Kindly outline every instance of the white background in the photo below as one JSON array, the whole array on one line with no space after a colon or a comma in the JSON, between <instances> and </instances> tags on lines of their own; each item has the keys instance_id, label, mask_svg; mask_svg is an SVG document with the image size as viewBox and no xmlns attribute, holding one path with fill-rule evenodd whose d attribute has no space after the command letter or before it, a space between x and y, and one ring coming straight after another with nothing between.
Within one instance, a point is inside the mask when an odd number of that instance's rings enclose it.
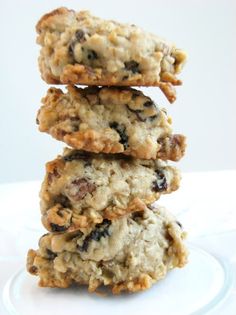
<instances>
[{"instance_id":1,"label":"white background","mask_svg":"<svg viewBox=\"0 0 236 315\"><path fill-rule=\"evenodd\" d=\"M94 15L139 25L148 30L176 43L178 47L183 48L188 52L189 58L181 77L185 85L178 88L178 99L173 105L169 104L157 88L149 88L144 91L154 98L157 103L166 107L173 118L174 130L186 134L188 138L188 148L186 156L179 164L180 168L184 171L215 170L236 168L236 109L235 98L236 82L235 78L236 70L236 1L162 1L148 0L142 1L80 0L76 1L42 0L38 1L22 0L0 1L0 76L1 80L0 103L0 182L39 179L43 178L45 162L53 158L60 153L63 145L47 135L38 132L35 122L36 113L40 105L40 100L45 94L48 87L41 79L37 66L37 60L39 48L35 43L35 25L41 15L57 7L65 5L76 10L89 9Z\"/></svg>"}]
</instances>

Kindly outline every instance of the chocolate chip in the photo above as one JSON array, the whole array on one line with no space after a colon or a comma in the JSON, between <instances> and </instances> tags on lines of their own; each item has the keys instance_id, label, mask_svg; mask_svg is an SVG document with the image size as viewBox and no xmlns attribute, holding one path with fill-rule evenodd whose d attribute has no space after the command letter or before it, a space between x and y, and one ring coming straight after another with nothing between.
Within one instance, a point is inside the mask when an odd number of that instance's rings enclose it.
<instances>
[{"instance_id":1,"label":"chocolate chip","mask_svg":"<svg viewBox=\"0 0 236 315\"><path fill-rule=\"evenodd\" d=\"M63 160L67 162L70 162L74 160L86 160L90 158L91 158L91 156L88 152L80 151L73 151L67 155L63 157Z\"/></svg>"},{"instance_id":2,"label":"chocolate chip","mask_svg":"<svg viewBox=\"0 0 236 315\"><path fill-rule=\"evenodd\" d=\"M77 245L78 250L84 252L82 251L87 251L90 243L92 239L93 240L98 242L103 237L110 236L109 229L110 224L111 226L111 221L107 219L104 219L103 222L95 225L95 229L89 234L86 236L84 240L82 245Z\"/></svg>"},{"instance_id":3,"label":"chocolate chip","mask_svg":"<svg viewBox=\"0 0 236 315\"><path fill-rule=\"evenodd\" d=\"M83 30L80 29L75 32L75 37L77 41L81 43L85 41L85 34Z\"/></svg>"},{"instance_id":4,"label":"chocolate chip","mask_svg":"<svg viewBox=\"0 0 236 315\"><path fill-rule=\"evenodd\" d=\"M156 172L157 176L157 180L156 180L151 184L153 184L152 189L153 191L157 192L161 192L167 190L167 181L165 176L163 172L159 170L154 171Z\"/></svg>"},{"instance_id":5,"label":"chocolate chip","mask_svg":"<svg viewBox=\"0 0 236 315\"><path fill-rule=\"evenodd\" d=\"M51 251L50 249L46 249L46 252L49 260L54 260L55 258L56 256L57 258L57 254Z\"/></svg>"},{"instance_id":6,"label":"chocolate chip","mask_svg":"<svg viewBox=\"0 0 236 315\"><path fill-rule=\"evenodd\" d=\"M39 125L39 120L37 116L36 120L36 124Z\"/></svg>"},{"instance_id":7,"label":"chocolate chip","mask_svg":"<svg viewBox=\"0 0 236 315\"><path fill-rule=\"evenodd\" d=\"M98 57L97 53L93 50L88 50L87 53L87 58L90 60L94 60L98 58Z\"/></svg>"},{"instance_id":8,"label":"chocolate chip","mask_svg":"<svg viewBox=\"0 0 236 315\"><path fill-rule=\"evenodd\" d=\"M128 137L126 133L126 129L124 125L118 124L117 122L113 122L109 124L110 128L114 129L115 130L116 130L120 137L119 143L123 144L125 151L129 145L128 144Z\"/></svg>"},{"instance_id":9,"label":"chocolate chip","mask_svg":"<svg viewBox=\"0 0 236 315\"><path fill-rule=\"evenodd\" d=\"M74 180L73 180L67 188L68 189L68 193L70 196L78 201L83 199L87 194L87 193L91 193L96 190L96 185L92 183L86 178L79 178Z\"/></svg>"},{"instance_id":10,"label":"chocolate chip","mask_svg":"<svg viewBox=\"0 0 236 315\"><path fill-rule=\"evenodd\" d=\"M133 73L138 73L140 72L139 67L139 63L133 60L129 61L128 61L124 63L125 67L125 69L132 72Z\"/></svg>"},{"instance_id":11,"label":"chocolate chip","mask_svg":"<svg viewBox=\"0 0 236 315\"><path fill-rule=\"evenodd\" d=\"M58 225L53 223L50 223L51 228L52 232L63 232L67 230L67 227Z\"/></svg>"}]
</instances>

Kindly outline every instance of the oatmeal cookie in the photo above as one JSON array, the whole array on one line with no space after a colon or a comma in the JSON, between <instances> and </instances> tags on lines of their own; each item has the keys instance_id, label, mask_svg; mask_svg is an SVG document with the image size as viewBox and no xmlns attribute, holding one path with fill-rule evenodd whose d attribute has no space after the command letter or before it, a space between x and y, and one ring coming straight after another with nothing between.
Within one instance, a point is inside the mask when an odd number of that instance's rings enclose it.
<instances>
[{"instance_id":1,"label":"oatmeal cookie","mask_svg":"<svg viewBox=\"0 0 236 315\"><path fill-rule=\"evenodd\" d=\"M112 86L116 85L121 86L159 86L166 95L170 102L173 102L176 98L173 86L182 84L176 75L181 71L186 59L186 55L182 50L178 49L172 44L154 35L144 31L135 25L121 24L114 21L101 19L93 16L87 11L76 12L62 7L55 10L43 16L37 24L36 29L38 34L37 43L42 46L39 59L39 65L42 77L47 83L56 84L72 84Z\"/></svg>"},{"instance_id":2,"label":"oatmeal cookie","mask_svg":"<svg viewBox=\"0 0 236 315\"><path fill-rule=\"evenodd\" d=\"M90 87L83 89L72 86L67 86L68 92L64 93L61 89L53 88L49 89L46 96L42 100L43 104L38 113L37 118L40 131L48 133L58 140L63 141L73 148L97 153L101 152L106 153L121 153L142 159L156 159L171 160L178 161L183 155L186 147L184 135L172 134L171 123L171 118L167 116L166 111L160 108L148 97L141 92L131 88L105 87L101 88L97 87Z\"/></svg>"},{"instance_id":3,"label":"oatmeal cookie","mask_svg":"<svg viewBox=\"0 0 236 315\"><path fill-rule=\"evenodd\" d=\"M111 221L105 218L102 223L97 224L92 228L84 229L74 232L57 234L53 233L49 233L41 237L38 251L29 250L27 261L27 269L32 274L40 277L39 285L43 287L56 287L65 288L69 286L73 283L88 285L88 290L91 292L95 291L100 285L110 286L114 294L119 294L122 290L133 292L144 290L148 288L157 281L165 277L166 273L170 270L176 267L183 267L187 261L187 250L183 242L186 233L182 231L181 226L167 210L161 207L151 209L147 208L143 211L130 214L121 218Z\"/></svg>"},{"instance_id":4,"label":"oatmeal cookie","mask_svg":"<svg viewBox=\"0 0 236 315\"><path fill-rule=\"evenodd\" d=\"M131 212L145 209L146 204L150 204L159 198L162 193L170 193L179 188L180 176L179 171L173 167L160 160L140 160L117 154L94 154L83 151L65 149L64 154L46 165L46 175L40 192L41 204L42 221L46 229L52 232L74 231L82 227L86 227L94 223L99 223L106 219L112 220L125 214Z\"/></svg>"}]
</instances>

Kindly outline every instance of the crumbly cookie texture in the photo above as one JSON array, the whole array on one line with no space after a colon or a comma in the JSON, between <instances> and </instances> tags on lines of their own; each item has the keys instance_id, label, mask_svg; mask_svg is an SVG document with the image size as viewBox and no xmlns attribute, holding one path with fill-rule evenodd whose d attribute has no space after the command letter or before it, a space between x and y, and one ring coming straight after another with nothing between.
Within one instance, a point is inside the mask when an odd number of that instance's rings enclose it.
<instances>
[{"instance_id":1,"label":"crumbly cookie texture","mask_svg":"<svg viewBox=\"0 0 236 315\"><path fill-rule=\"evenodd\" d=\"M159 198L162 193L170 193L178 189L180 180L180 174L177 169L160 160L140 160L116 154L94 154L83 151L66 149L63 155L52 161L47 163L46 168L46 175L40 192L41 204L42 222L46 229L52 232L73 231L82 227L86 227L92 224L101 222L105 219L112 220L116 218L121 217L127 213L145 209L146 205L152 203Z\"/></svg>"},{"instance_id":2,"label":"crumbly cookie texture","mask_svg":"<svg viewBox=\"0 0 236 315\"><path fill-rule=\"evenodd\" d=\"M68 92L64 93L61 89L51 88L49 89L46 96L42 100L43 105L38 112L37 119L40 131L49 133L55 138L64 142L75 149L80 149L97 153L101 152L108 153L121 153L142 159L158 159L178 161L184 154L186 144L184 135L172 134L171 123L171 118L167 116L166 111L159 109L157 105L148 97L141 92L131 88L105 87L101 88L97 87L91 87L83 89L72 86L67 86Z\"/></svg>"},{"instance_id":3,"label":"crumbly cookie texture","mask_svg":"<svg viewBox=\"0 0 236 315\"><path fill-rule=\"evenodd\" d=\"M49 233L41 237L38 251L29 250L27 261L27 269L32 274L40 277L39 285L43 287L56 287L65 288L69 286L73 283L88 285L88 290L91 292L95 291L100 285L110 286L114 294L118 294L122 291L134 292L144 290L148 288L157 281L165 277L166 273L170 270L176 267L183 267L187 261L187 250L183 242L186 233L182 231L181 226L167 210L161 207L151 209L147 208L143 211L133 213L117 220L110 221L106 219L101 223L96 225L91 229L83 229L76 232L57 234L53 233Z\"/></svg>"},{"instance_id":4,"label":"crumbly cookie texture","mask_svg":"<svg viewBox=\"0 0 236 315\"><path fill-rule=\"evenodd\" d=\"M173 86L182 84L176 76L181 70L186 59L186 55L182 50L178 49L172 44L154 35L144 31L135 25L121 24L114 21L101 19L93 16L87 11L76 12L62 7L55 10L43 16L37 24L36 29L38 34L37 43L42 46L39 59L39 65L42 77L47 83L56 84L74 84L118 86L159 86L166 95L170 102L173 102L176 98Z\"/></svg>"}]
</instances>

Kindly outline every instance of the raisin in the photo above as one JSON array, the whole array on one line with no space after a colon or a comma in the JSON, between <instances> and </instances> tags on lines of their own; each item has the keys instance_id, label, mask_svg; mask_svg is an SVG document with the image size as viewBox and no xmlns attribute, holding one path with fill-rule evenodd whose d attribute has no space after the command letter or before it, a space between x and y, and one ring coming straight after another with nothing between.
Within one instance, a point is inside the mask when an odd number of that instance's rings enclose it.
<instances>
[{"instance_id":1,"label":"raisin","mask_svg":"<svg viewBox=\"0 0 236 315\"><path fill-rule=\"evenodd\" d=\"M121 125L116 122L113 122L109 124L110 128L114 129L115 130L116 130L120 137L119 143L123 144L125 151L128 147L128 137L126 133L126 129L124 125Z\"/></svg>"},{"instance_id":2,"label":"raisin","mask_svg":"<svg viewBox=\"0 0 236 315\"><path fill-rule=\"evenodd\" d=\"M73 56L74 50L76 43L83 43L85 40L85 35L84 31L80 29L75 32L74 38L71 42L68 47L68 51L69 55Z\"/></svg>"},{"instance_id":3,"label":"raisin","mask_svg":"<svg viewBox=\"0 0 236 315\"><path fill-rule=\"evenodd\" d=\"M135 74L136 73L140 73L139 67L139 63L133 60L129 61L128 61L124 63L125 67L126 70L130 71Z\"/></svg>"},{"instance_id":4,"label":"raisin","mask_svg":"<svg viewBox=\"0 0 236 315\"><path fill-rule=\"evenodd\" d=\"M148 101L147 101L142 105L145 107L149 107L154 106L154 102L150 100Z\"/></svg>"},{"instance_id":5,"label":"raisin","mask_svg":"<svg viewBox=\"0 0 236 315\"><path fill-rule=\"evenodd\" d=\"M110 128L115 129L117 129L119 125L117 122L113 122L109 124Z\"/></svg>"},{"instance_id":6,"label":"raisin","mask_svg":"<svg viewBox=\"0 0 236 315\"><path fill-rule=\"evenodd\" d=\"M157 180L153 182L152 190L156 192L161 192L167 190L167 183L166 178L163 172L159 170L154 171L156 172L157 176Z\"/></svg>"},{"instance_id":7,"label":"raisin","mask_svg":"<svg viewBox=\"0 0 236 315\"><path fill-rule=\"evenodd\" d=\"M93 50L88 50L87 53L87 57L89 60L93 60L98 59L98 57L97 53Z\"/></svg>"},{"instance_id":8,"label":"raisin","mask_svg":"<svg viewBox=\"0 0 236 315\"><path fill-rule=\"evenodd\" d=\"M83 242L84 243L80 246L81 245L77 245L78 250L82 252L85 251L89 250L88 249L89 244L90 240L88 237L88 235Z\"/></svg>"},{"instance_id":9,"label":"raisin","mask_svg":"<svg viewBox=\"0 0 236 315\"><path fill-rule=\"evenodd\" d=\"M70 201L65 195L61 194L57 196L56 196L54 200L55 204L59 203L63 208L70 208L71 206ZM61 215L60 214L60 210L57 211L59 212L57 212L59 216L63 216Z\"/></svg>"},{"instance_id":10,"label":"raisin","mask_svg":"<svg viewBox=\"0 0 236 315\"><path fill-rule=\"evenodd\" d=\"M58 225L53 223L50 223L51 228L52 232L63 232L67 230L67 227Z\"/></svg>"},{"instance_id":11,"label":"raisin","mask_svg":"<svg viewBox=\"0 0 236 315\"><path fill-rule=\"evenodd\" d=\"M137 116L138 120L142 121L143 122L147 121L146 120L146 118L142 117L142 115L143 111L141 110L137 110L131 109L126 103L126 108L127 106L128 110L132 112Z\"/></svg>"},{"instance_id":12,"label":"raisin","mask_svg":"<svg viewBox=\"0 0 236 315\"><path fill-rule=\"evenodd\" d=\"M82 251L87 251L89 246L89 243L93 240L98 242L103 237L110 236L109 229L110 224L111 226L111 221L107 219L104 219L103 222L95 225L95 229L89 234L86 236L84 240L82 245L77 245L78 250L84 252Z\"/></svg>"},{"instance_id":13,"label":"raisin","mask_svg":"<svg viewBox=\"0 0 236 315\"><path fill-rule=\"evenodd\" d=\"M63 160L67 162L70 162L74 160L86 160L90 158L91 158L91 156L88 152L80 151L72 151L71 153L63 157Z\"/></svg>"},{"instance_id":14,"label":"raisin","mask_svg":"<svg viewBox=\"0 0 236 315\"><path fill-rule=\"evenodd\" d=\"M138 220L143 218L143 213L144 215L143 211L137 211L139 212L135 212L132 214L132 218L134 221L138 221Z\"/></svg>"},{"instance_id":15,"label":"raisin","mask_svg":"<svg viewBox=\"0 0 236 315\"><path fill-rule=\"evenodd\" d=\"M96 185L90 182L89 181L87 178L79 178L72 181L68 188L70 196L78 201L83 199L87 194L87 193L91 193L96 190Z\"/></svg>"},{"instance_id":16,"label":"raisin","mask_svg":"<svg viewBox=\"0 0 236 315\"><path fill-rule=\"evenodd\" d=\"M46 249L46 252L49 260L54 260L55 258L56 256L57 258L57 254L51 251L50 249Z\"/></svg>"},{"instance_id":17,"label":"raisin","mask_svg":"<svg viewBox=\"0 0 236 315\"><path fill-rule=\"evenodd\" d=\"M81 43L85 41L85 34L83 30L80 29L75 32L75 37L77 41Z\"/></svg>"}]
</instances>

